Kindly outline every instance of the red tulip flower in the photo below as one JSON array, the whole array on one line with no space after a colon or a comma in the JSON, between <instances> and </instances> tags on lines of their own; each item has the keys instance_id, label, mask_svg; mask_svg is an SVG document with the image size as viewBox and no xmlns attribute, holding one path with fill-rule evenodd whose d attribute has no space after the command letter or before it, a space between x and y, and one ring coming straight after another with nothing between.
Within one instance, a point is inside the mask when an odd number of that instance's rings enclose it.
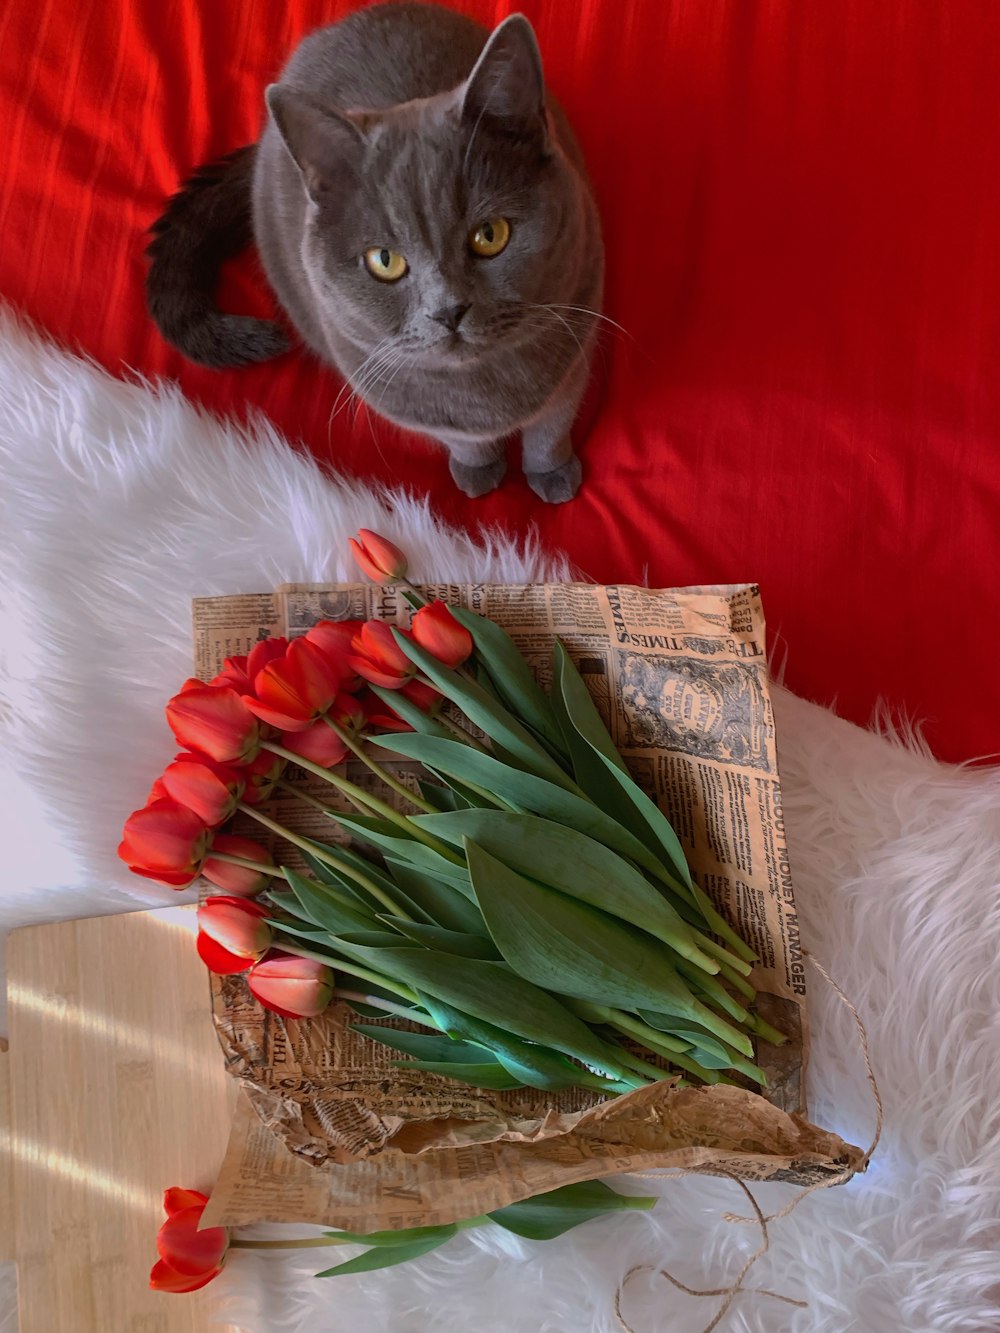
<instances>
[{"instance_id":1,"label":"red tulip flower","mask_svg":"<svg viewBox=\"0 0 1000 1333\"><path fill-rule=\"evenodd\" d=\"M307 631L305 638L319 647L338 668L342 677L341 690L352 690L359 687L362 682L356 676L352 677L352 672L347 660L352 651L351 642L363 625L363 621L356 619L339 621L322 620Z\"/></svg>"},{"instance_id":2,"label":"red tulip flower","mask_svg":"<svg viewBox=\"0 0 1000 1333\"><path fill-rule=\"evenodd\" d=\"M248 654L246 670L252 686L259 672L267 665L285 655L289 646L288 640L282 636L275 636L262 640L255 644Z\"/></svg>"},{"instance_id":3,"label":"red tulip flower","mask_svg":"<svg viewBox=\"0 0 1000 1333\"><path fill-rule=\"evenodd\" d=\"M179 889L188 887L198 875L211 840L211 831L196 813L169 796L152 801L131 814L126 822L118 853L133 872Z\"/></svg>"},{"instance_id":4,"label":"red tulip flower","mask_svg":"<svg viewBox=\"0 0 1000 1333\"><path fill-rule=\"evenodd\" d=\"M248 838L226 834L217 834L213 840L212 849L202 865L201 872L204 877L229 894L241 897L252 897L264 890L269 884L275 869L270 853L263 845ZM216 858L216 853L232 855L258 863L263 869L257 871Z\"/></svg>"},{"instance_id":5,"label":"red tulip flower","mask_svg":"<svg viewBox=\"0 0 1000 1333\"><path fill-rule=\"evenodd\" d=\"M327 723L325 719L321 718L307 726L304 730L282 733L280 740L282 746L300 757L324 768L330 768L344 762L349 752L347 745Z\"/></svg>"},{"instance_id":6,"label":"red tulip flower","mask_svg":"<svg viewBox=\"0 0 1000 1333\"><path fill-rule=\"evenodd\" d=\"M389 625L382 621L373 619L366 622L352 642L353 653L348 659L351 667L365 680L386 689L399 689L415 672L416 668L397 644Z\"/></svg>"},{"instance_id":7,"label":"red tulip flower","mask_svg":"<svg viewBox=\"0 0 1000 1333\"><path fill-rule=\"evenodd\" d=\"M248 710L235 690L227 686L214 686L191 680L166 705L167 721L177 741L183 748L195 751L223 764L243 764L255 758L259 749L260 734L257 719Z\"/></svg>"},{"instance_id":8,"label":"red tulip flower","mask_svg":"<svg viewBox=\"0 0 1000 1333\"><path fill-rule=\"evenodd\" d=\"M302 636L292 642L283 656L271 660L256 675L253 682L254 694L242 697L246 707L257 717L282 731L301 731L326 712L337 695L342 680L342 672L315 643Z\"/></svg>"},{"instance_id":9,"label":"red tulip flower","mask_svg":"<svg viewBox=\"0 0 1000 1333\"><path fill-rule=\"evenodd\" d=\"M387 732L401 732L412 731L413 727L400 716L392 707L369 690L359 696L359 700L365 712L367 727ZM429 713L438 709L443 702L442 697L436 689L420 681L410 679L397 693L407 698L423 711Z\"/></svg>"},{"instance_id":10,"label":"red tulip flower","mask_svg":"<svg viewBox=\"0 0 1000 1333\"><path fill-rule=\"evenodd\" d=\"M211 970L225 974L245 970L269 948L273 933L265 918L269 915L269 909L247 898L232 896L214 896L204 900L197 909L199 932L197 946L199 955Z\"/></svg>"},{"instance_id":11,"label":"red tulip flower","mask_svg":"<svg viewBox=\"0 0 1000 1333\"><path fill-rule=\"evenodd\" d=\"M247 978L250 990L263 1006L287 1018L299 1019L318 1016L327 1008L332 998L334 979L331 969L318 961L276 951L272 952L252 966Z\"/></svg>"},{"instance_id":12,"label":"red tulip flower","mask_svg":"<svg viewBox=\"0 0 1000 1333\"><path fill-rule=\"evenodd\" d=\"M385 538L367 529L361 529L358 534L358 538L349 538L349 545L356 562L364 573L376 583L391 582L405 577L407 570L407 559L399 548Z\"/></svg>"},{"instance_id":13,"label":"red tulip flower","mask_svg":"<svg viewBox=\"0 0 1000 1333\"><path fill-rule=\"evenodd\" d=\"M230 687L240 696L250 691L252 687L251 678L247 669L248 657L245 655L224 658L223 666L219 673L208 682L212 687Z\"/></svg>"},{"instance_id":14,"label":"red tulip flower","mask_svg":"<svg viewBox=\"0 0 1000 1333\"><path fill-rule=\"evenodd\" d=\"M452 668L457 667L469 657L473 650L473 639L468 630L457 621L446 604L441 601L433 601L418 610L412 620L411 631L415 641L445 665Z\"/></svg>"},{"instance_id":15,"label":"red tulip flower","mask_svg":"<svg viewBox=\"0 0 1000 1333\"><path fill-rule=\"evenodd\" d=\"M285 769L287 761L269 751L262 749L255 759L248 764L241 767L239 771L246 784L243 793L243 803L256 806L271 797L275 785Z\"/></svg>"},{"instance_id":16,"label":"red tulip flower","mask_svg":"<svg viewBox=\"0 0 1000 1333\"><path fill-rule=\"evenodd\" d=\"M197 1229L209 1199L200 1192L175 1187L164 1192L164 1207L167 1217L157 1236L157 1247L160 1258L150 1272L150 1289L172 1293L188 1293L203 1287L221 1272L229 1244L229 1234L226 1228Z\"/></svg>"},{"instance_id":17,"label":"red tulip flower","mask_svg":"<svg viewBox=\"0 0 1000 1333\"><path fill-rule=\"evenodd\" d=\"M222 824L233 814L244 789L244 780L237 770L191 753L185 752L178 755L164 772L160 780L165 794L191 809L211 828Z\"/></svg>"}]
</instances>

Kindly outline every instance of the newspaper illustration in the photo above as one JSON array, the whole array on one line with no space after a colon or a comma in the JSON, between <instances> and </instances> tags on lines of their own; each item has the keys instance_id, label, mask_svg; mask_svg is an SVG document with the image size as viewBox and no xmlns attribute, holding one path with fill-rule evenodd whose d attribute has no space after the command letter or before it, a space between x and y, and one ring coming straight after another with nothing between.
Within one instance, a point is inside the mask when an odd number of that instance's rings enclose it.
<instances>
[{"instance_id":1,"label":"newspaper illustration","mask_svg":"<svg viewBox=\"0 0 1000 1333\"><path fill-rule=\"evenodd\" d=\"M666 1165L730 1171L747 1179L816 1180L860 1159L860 1151L807 1123L803 1089L806 1051L805 980L785 837L759 592L753 584L661 591L623 585L430 585L422 591L493 617L512 636L544 686L548 686L553 639L559 637L573 658L633 775L669 816L700 885L761 959L752 976L762 1015L791 1038L782 1048L759 1044L756 1058L769 1077L765 1094L738 1087L674 1088L670 1079L605 1102L587 1090L486 1092L431 1074L392 1067L393 1053L348 1029L355 1016L343 1003L309 1022L286 1021L254 1003L241 977L213 977L213 1013L230 1072L242 1079L246 1098L211 1206L210 1223L307 1218L345 1227L422 1225L501 1204L577 1179ZM222 659L272 635L297 636L321 619L381 617L407 624L410 610L395 587L288 585L271 594L196 600L194 607L196 669L205 678L219 669ZM296 799L274 800L274 817L292 829L328 842L340 836L331 819ZM329 785L296 773L295 783L336 808ZM363 787L375 781L362 764L350 763L347 776ZM391 765L405 784L415 787L418 765Z\"/></svg>"}]
</instances>

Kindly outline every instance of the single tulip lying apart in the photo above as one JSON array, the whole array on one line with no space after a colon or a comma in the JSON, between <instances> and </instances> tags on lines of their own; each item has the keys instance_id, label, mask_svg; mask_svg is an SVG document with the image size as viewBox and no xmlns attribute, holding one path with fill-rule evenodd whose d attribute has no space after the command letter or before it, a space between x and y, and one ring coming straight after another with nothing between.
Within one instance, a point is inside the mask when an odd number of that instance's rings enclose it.
<instances>
[{"instance_id":1,"label":"single tulip lying apart","mask_svg":"<svg viewBox=\"0 0 1000 1333\"><path fill-rule=\"evenodd\" d=\"M440 1247L462 1231L492 1223L527 1240L540 1241L551 1239L604 1214L628 1210L649 1210L657 1203L654 1197L621 1195L599 1180L563 1187L472 1218L440 1226L411 1228L371 1233L326 1232L322 1236L300 1239L258 1241L235 1238L225 1227L196 1230L209 1199L202 1192L175 1188L166 1190L163 1204L168 1217L158 1232L157 1247L160 1258L151 1271L149 1286L154 1290L178 1294L198 1290L218 1276L231 1249L266 1250L361 1245L371 1247L354 1258L315 1275L321 1277L350 1274L398 1265Z\"/></svg>"}]
</instances>

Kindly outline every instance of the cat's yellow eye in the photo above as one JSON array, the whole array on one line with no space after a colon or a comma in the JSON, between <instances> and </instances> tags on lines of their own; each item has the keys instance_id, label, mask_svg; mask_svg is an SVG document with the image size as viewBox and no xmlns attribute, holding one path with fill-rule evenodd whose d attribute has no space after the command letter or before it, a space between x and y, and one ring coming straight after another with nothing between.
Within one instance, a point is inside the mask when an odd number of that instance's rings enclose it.
<instances>
[{"instance_id":1,"label":"cat's yellow eye","mask_svg":"<svg viewBox=\"0 0 1000 1333\"><path fill-rule=\"evenodd\" d=\"M364 258L365 264L370 274L377 279L384 282L396 282L408 272L408 265L406 259L400 254L386 247L374 247L365 251Z\"/></svg>"},{"instance_id":2,"label":"cat's yellow eye","mask_svg":"<svg viewBox=\"0 0 1000 1333\"><path fill-rule=\"evenodd\" d=\"M474 254L481 257L493 257L501 253L507 246L511 233L511 228L507 219L502 217L494 217L482 223L469 234L469 246Z\"/></svg>"}]
</instances>

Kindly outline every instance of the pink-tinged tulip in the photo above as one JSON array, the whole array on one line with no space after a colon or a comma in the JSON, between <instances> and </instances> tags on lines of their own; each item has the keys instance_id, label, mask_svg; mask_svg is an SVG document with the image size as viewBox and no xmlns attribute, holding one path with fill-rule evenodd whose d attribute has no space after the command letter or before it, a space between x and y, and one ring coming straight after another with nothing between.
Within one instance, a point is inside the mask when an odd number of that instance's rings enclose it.
<instances>
[{"instance_id":1,"label":"pink-tinged tulip","mask_svg":"<svg viewBox=\"0 0 1000 1333\"><path fill-rule=\"evenodd\" d=\"M241 897L252 897L264 890L269 884L275 869L270 853L264 846L248 838L225 834L216 834L211 849L202 866L202 876L229 894ZM258 871L216 858L218 853L240 857L257 863L263 868Z\"/></svg>"},{"instance_id":2,"label":"pink-tinged tulip","mask_svg":"<svg viewBox=\"0 0 1000 1333\"><path fill-rule=\"evenodd\" d=\"M270 798L276 783L284 771L287 761L262 748L256 758L239 770L245 782L243 802L249 805L257 805Z\"/></svg>"},{"instance_id":3,"label":"pink-tinged tulip","mask_svg":"<svg viewBox=\"0 0 1000 1333\"><path fill-rule=\"evenodd\" d=\"M389 625L382 621L373 619L366 622L352 641L352 655L348 658L351 668L366 681L385 689L399 689L415 672L416 668L395 641Z\"/></svg>"},{"instance_id":4,"label":"pink-tinged tulip","mask_svg":"<svg viewBox=\"0 0 1000 1333\"><path fill-rule=\"evenodd\" d=\"M412 620L411 629L414 640L446 666L453 668L465 661L473 651L473 640L468 630L457 621L446 604L440 601L434 601L418 610Z\"/></svg>"},{"instance_id":5,"label":"pink-tinged tulip","mask_svg":"<svg viewBox=\"0 0 1000 1333\"><path fill-rule=\"evenodd\" d=\"M272 952L252 967L247 978L250 990L263 1006L287 1018L306 1018L318 1016L327 1008L332 998L334 979L331 969L318 961L276 951Z\"/></svg>"},{"instance_id":6,"label":"pink-tinged tulip","mask_svg":"<svg viewBox=\"0 0 1000 1333\"><path fill-rule=\"evenodd\" d=\"M244 789L244 781L237 770L191 753L183 752L165 770L160 780L167 795L195 812L210 828L222 824L233 814Z\"/></svg>"},{"instance_id":7,"label":"pink-tinged tulip","mask_svg":"<svg viewBox=\"0 0 1000 1333\"><path fill-rule=\"evenodd\" d=\"M273 931L265 919L270 911L258 903L243 897L231 896L213 896L204 900L197 909L199 931L220 946L230 955L247 960L259 958L270 946Z\"/></svg>"},{"instance_id":8,"label":"pink-tinged tulip","mask_svg":"<svg viewBox=\"0 0 1000 1333\"><path fill-rule=\"evenodd\" d=\"M259 719L283 731L302 731L330 708L340 687L341 671L314 642L302 637L292 642L283 656L268 663L254 676L254 695L243 696L245 705Z\"/></svg>"},{"instance_id":9,"label":"pink-tinged tulip","mask_svg":"<svg viewBox=\"0 0 1000 1333\"><path fill-rule=\"evenodd\" d=\"M305 637L322 650L337 668L342 678L340 687L342 691L352 691L361 685L360 679L352 671L348 663L348 658L352 651L351 643L354 637L360 630L364 622L357 619L340 621L322 620L307 631Z\"/></svg>"},{"instance_id":10,"label":"pink-tinged tulip","mask_svg":"<svg viewBox=\"0 0 1000 1333\"><path fill-rule=\"evenodd\" d=\"M173 1188L165 1192L164 1205L167 1217L157 1236L157 1248L160 1258L151 1271L149 1285L154 1290L176 1294L192 1292L204 1286L221 1272L229 1244L229 1234L226 1228L198 1229L209 1198L200 1192Z\"/></svg>"},{"instance_id":11,"label":"pink-tinged tulip","mask_svg":"<svg viewBox=\"0 0 1000 1333\"><path fill-rule=\"evenodd\" d=\"M383 583L390 582L403 578L407 571L406 557L400 549L385 538L367 529L361 529L358 534L358 538L349 538L349 545L356 562L362 571L375 582Z\"/></svg>"},{"instance_id":12,"label":"pink-tinged tulip","mask_svg":"<svg viewBox=\"0 0 1000 1333\"><path fill-rule=\"evenodd\" d=\"M211 831L195 812L169 797L154 800L131 814L125 824L118 854L133 872L178 889L187 887L198 875L211 839Z\"/></svg>"},{"instance_id":13,"label":"pink-tinged tulip","mask_svg":"<svg viewBox=\"0 0 1000 1333\"><path fill-rule=\"evenodd\" d=\"M258 720L248 710L234 690L227 686L211 686L198 681L188 681L166 706L167 721L180 746L224 764L242 764L251 761L258 754L260 735Z\"/></svg>"},{"instance_id":14,"label":"pink-tinged tulip","mask_svg":"<svg viewBox=\"0 0 1000 1333\"><path fill-rule=\"evenodd\" d=\"M300 757L324 768L330 768L344 762L349 752L348 748L341 738L329 727L323 718L300 731L282 733L280 740L282 746Z\"/></svg>"},{"instance_id":15,"label":"pink-tinged tulip","mask_svg":"<svg viewBox=\"0 0 1000 1333\"><path fill-rule=\"evenodd\" d=\"M203 932L199 931L196 938L196 950L202 962L213 972L220 975L230 975L246 972L252 965L253 959L233 954Z\"/></svg>"}]
</instances>

